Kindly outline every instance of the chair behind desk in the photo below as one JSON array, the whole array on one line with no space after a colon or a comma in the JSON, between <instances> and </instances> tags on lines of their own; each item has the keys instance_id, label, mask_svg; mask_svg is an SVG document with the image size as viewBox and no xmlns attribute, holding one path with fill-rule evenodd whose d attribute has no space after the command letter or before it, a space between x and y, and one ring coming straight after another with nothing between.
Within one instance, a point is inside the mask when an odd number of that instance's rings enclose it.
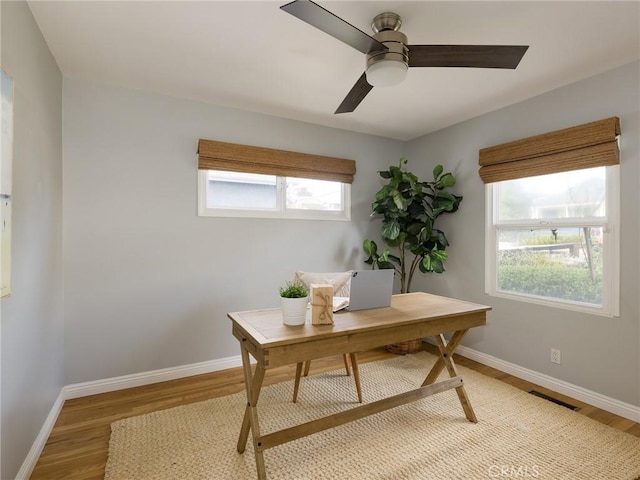
<instances>
[{"instance_id":1,"label":"chair behind desk","mask_svg":"<svg viewBox=\"0 0 640 480\"><path fill-rule=\"evenodd\" d=\"M318 284L331 284L334 288L334 296L346 297L350 297L350 282L353 271L324 273L315 273L300 271L295 272L293 280L302 284L309 290L311 283ZM343 357L347 376L351 376L351 367L353 370L355 383L359 402L362 403L362 395L356 353L342 355ZM303 363L297 363L293 397L294 404L297 400L301 375L307 376L310 368L311 360L308 360Z\"/></svg>"}]
</instances>

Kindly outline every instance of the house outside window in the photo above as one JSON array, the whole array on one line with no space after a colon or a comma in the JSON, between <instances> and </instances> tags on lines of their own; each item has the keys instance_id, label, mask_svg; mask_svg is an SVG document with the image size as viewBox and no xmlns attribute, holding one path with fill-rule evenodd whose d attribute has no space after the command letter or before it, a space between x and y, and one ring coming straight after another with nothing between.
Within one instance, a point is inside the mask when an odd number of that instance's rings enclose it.
<instances>
[{"instance_id":1,"label":"house outside window","mask_svg":"<svg viewBox=\"0 0 640 480\"><path fill-rule=\"evenodd\" d=\"M619 194L620 190L618 136L620 132L619 119L612 118L480 150L480 175L486 185L486 251L485 290L489 295L607 316L619 316Z\"/></svg>"}]
</instances>

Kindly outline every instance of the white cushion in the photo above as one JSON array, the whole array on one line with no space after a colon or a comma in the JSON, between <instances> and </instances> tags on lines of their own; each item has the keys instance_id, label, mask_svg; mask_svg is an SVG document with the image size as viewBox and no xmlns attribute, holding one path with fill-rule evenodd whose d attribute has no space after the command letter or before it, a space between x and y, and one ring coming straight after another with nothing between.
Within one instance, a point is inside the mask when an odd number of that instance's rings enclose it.
<instances>
[{"instance_id":1,"label":"white cushion","mask_svg":"<svg viewBox=\"0 0 640 480\"><path fill-rule=\"evenodd\" d=\"M308 289L310 288L310 284L331 284L334 288L334 296L349 297L350 293L350 281L353 271L351 270L344 272L322 273L315 273L300 271L296 271L294 277L294 281L298 281L304 285Z\"/></svg>"}]
</instances>

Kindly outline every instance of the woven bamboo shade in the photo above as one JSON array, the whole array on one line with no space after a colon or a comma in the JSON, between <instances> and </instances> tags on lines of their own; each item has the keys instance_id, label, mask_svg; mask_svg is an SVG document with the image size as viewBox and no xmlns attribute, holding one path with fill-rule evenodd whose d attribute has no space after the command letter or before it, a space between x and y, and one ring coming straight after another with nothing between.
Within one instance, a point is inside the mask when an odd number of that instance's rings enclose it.
<instances>
[{"instance_id":1,"label":"woven bamboo shade","mask_svg":"<svg viewBox=\"0 0 640 480\"><path fill-rule=\"evenodd\" d=\"M619 153L617 137L620 133L620 124L618 116L606 119L539 135L483 149L479 151L480 176L484 183L489 183L547 174L603 166L619 165Z\"/></svg>"},{"instance_id":2,"label":"woven bamboo shade","mask_svg":"<svg viewBox=\"0 0 640 480\"><path fill-rule=\"evenodd\" d=\"M198 146L198 168L208 170L219 170L305 178L352 183L354 179L356 168L355 161L345 159L251 146L200 139Z\"/></svg>"}]
</instances>

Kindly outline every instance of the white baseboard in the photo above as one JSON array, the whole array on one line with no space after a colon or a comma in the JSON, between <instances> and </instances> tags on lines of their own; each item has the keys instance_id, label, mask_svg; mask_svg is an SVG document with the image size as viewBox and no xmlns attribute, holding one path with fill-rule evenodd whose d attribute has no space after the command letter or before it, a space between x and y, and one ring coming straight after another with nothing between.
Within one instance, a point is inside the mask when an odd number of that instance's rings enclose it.
<instances>
[{"instance_id":1,"label":"white baseboard","mask_svg":"<svg viewBox=\"0 0 640 480\"><path fill-rule=\"evenodd\" d=\"M65 399L72 399L97 394L104 393L171 380L228 369L241 366L241 355L187 365L162 369L100 380L73 384L63 387L64 395Z\"/></svg>"},{"instance_id":2,"label":"white baseboard","mask_svg":"<svg viewBox=\"0 0 640 480\"><path fill-rule=\"evenodd\" d=\"M470 359L562 394L631 420L640 423L640 407L623 402L555 378L500 359L461 345L457 348L456 353ZM193 364L89 382L75 384L64 386L62 394L64 400L113 391L196 375L208 373L241 366L241 356L237 355L220 359ZM57 401L53 411L57 408L56 417L61 405L57 407Z\"/></svg>"},{"instance_id":3,"label":"white baseboard","mask_svg":"<svg viewBox=\"0 0 640 480\"><path fill-rule=\"evenodd\" d=\"M44 448L65 401L63 388L56 399L50 412L45 421L29 452L16 476L16 480L27 480L29 479Z\"/></svg>"},{"instance_id":4,"label":"white baseboard","mask_svg":"<svg viewBox=\"0 0 640 480\"><path fill-rule=\"evenodd\" d=\"M640 423L640 407L623 402L555 378L500 359L461 345L456 350L457 354L517 377L586 403L609 412Z\"/></svg>"}]
</instances>

